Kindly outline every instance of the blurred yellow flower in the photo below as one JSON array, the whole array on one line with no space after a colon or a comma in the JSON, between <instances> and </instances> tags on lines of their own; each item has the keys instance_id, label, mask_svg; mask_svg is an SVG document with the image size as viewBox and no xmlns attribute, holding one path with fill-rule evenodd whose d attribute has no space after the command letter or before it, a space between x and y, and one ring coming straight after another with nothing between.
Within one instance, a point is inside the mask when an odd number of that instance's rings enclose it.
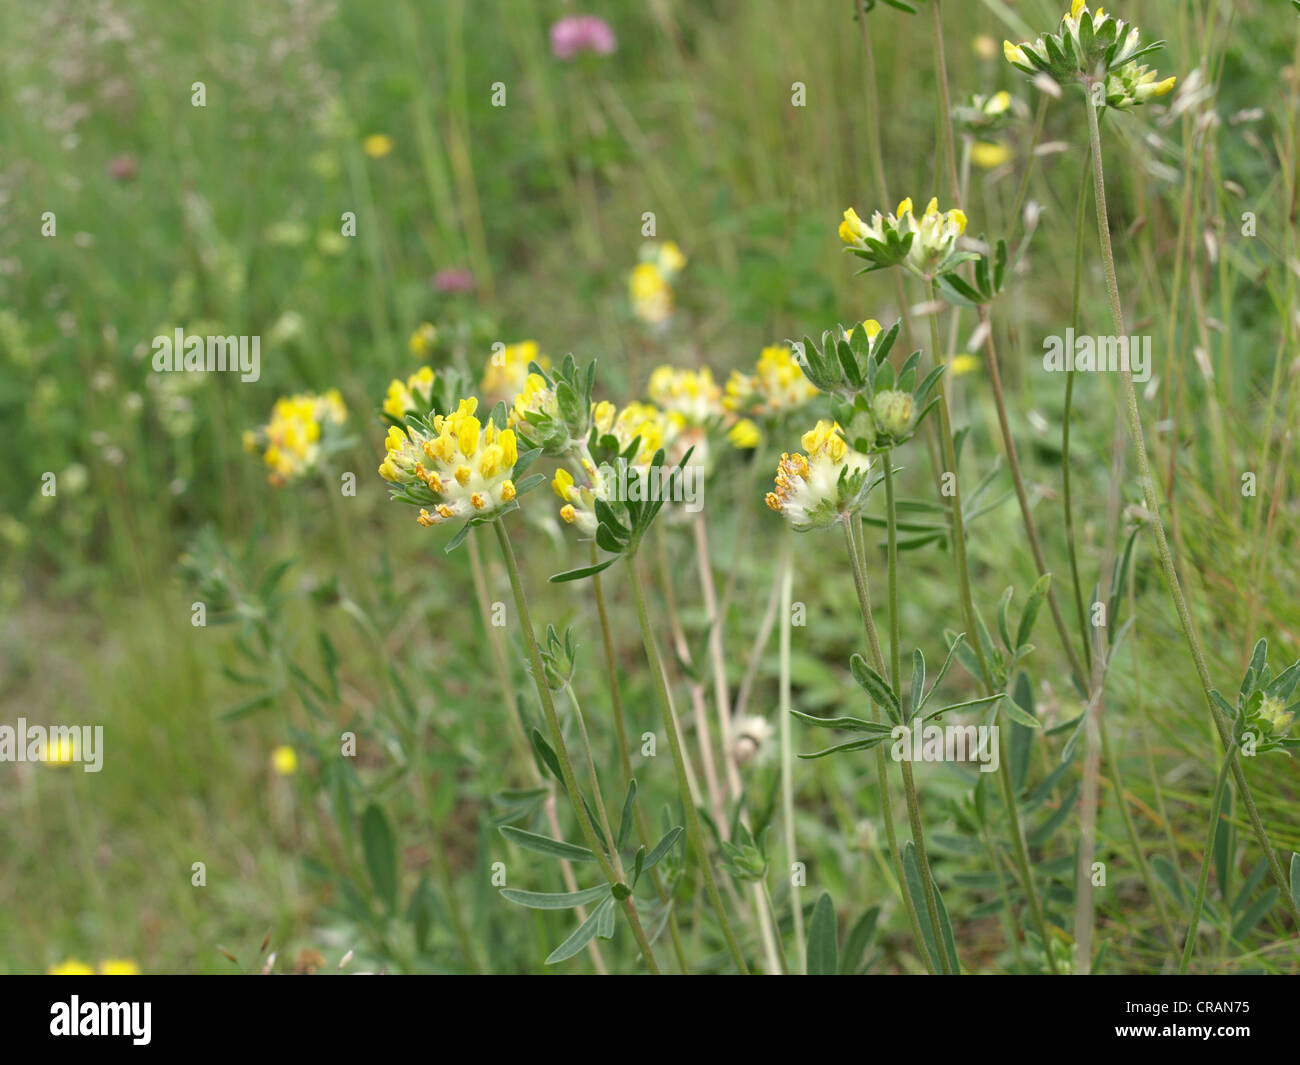
<instances>
[{"instance_id":1,"label":"blurred yellow flower","mask_svg":"<svg viewBox=\"0 0 1300 1065\"><path fill-rule=\"evenodd\" d=\"M996 58L998 51L997 41L987 34L979 34L972 39L972 46L975 53L979 58L987 60Z\"/></svg>"},{"instance_id":2,"label":"blurred yellow flower","mask_svg":"<svg viewBox=\"0 0 1300 1065\"><path fill-rule=\"evenodd\" d=\"M417 356L425 356L437 342L438 332L434 324L425 321L411 334L408 344L410 351Z\"/></svg>"},{"instance_id":3,"label":"blurred yellow flower","mask_svg":"<svg viewBox=\"0 0 1300 1065\"><path fill-rule=\"evenodd\" d=\"M68 959L48 969L48 975L94 975L94 969L82 961L75 959Z\"/></svg>"},{"instance_id":4,"label":"blurred yellow flower","mask_svg":"<svg viewBox=\"0 0 1300 1065\"><path fill-rule=\"evenodd\" d=\"M400 421L410 409L421 413L427 413L435 380L435 374L429 366L424 366L408 377L405 383L398 379L394 379L390 382L382 408L385 413Z\"/></svg>"},{"instance_id":5,"label":"blurred yellow flower","mask_svg":"<svg viewBox=\"0 0 1300 1065\"><path fill-rule=\"evenodd\" d=\"M297 760L296 753L292 747L282 745L275 748L272 753L271 760L274 771L278 774L284 776L292 775L297 769Z\"/></svg>"},{"instance_id":6,"label":"blurred yellow flower","mask_svg":"<svg viewBox=\"0 0 1300 1065\"><path fill-rule=\"evenodd\" d=\"M110 958L101 960L99 964L99 974L104 975L140 975L141 971L137 963L129 959Z\"/></svg>"},{"instance_id":7,"label":"blurred yellow flower","mask_svg":"<svg viewBox=\"0 0 1300 1065\"><path fill-rule=\"evenodd\" d=\"M662 243L648 242L641 247L638 254L639 261L629 276L629 292L635 315L647 324L660 325L671 317L675 302L672 283L688 261L675 242L667 241Z\"/></svg>"},{"instance_id":8,"label":"blurred yellow flower","mask_svg":"<svg viewBox=\"0 0 1300 1065\"><path fill-rule=\"evenodd\" d=\"M734 370L728 380L723 404L728 411L762 417L772 416L802 406L817 395L817 389L805 376L790 347L783 345L772 345L762 350L753 375Z\"/></svg>"},{"instance_id":9,"label":"blurred yellow flower","mask_svg":"<svg viewBox=\"0 0 1300 1065\"><path fill-rule=\"evenodd\" d=\"M961 354L953 357L949 360L949 372L954 375L962 375L978 369L980 364L977 357L967 354Z\"/></svg>"},{"instance_id":10,"label":"blurred yellow flower","mask_svg":"<svg viewBox=\"0 0 1300 1065\"><path fill-rule=\"evenodd\" d=\"M663 365L652 371L647 390L648 397L665 411L678 413L690 423L699 424L722 413L722 390L716 383L708 366L695 370Z\"/></svg>"},{"instance_id":11,"label":"blurred yellow flower","mask_svg":"<svg viewBox=\"0 0 1300 1065\"><path fill-rule=\"evenodd\" d=\"M1011 150L1005 145L993 142L977 141L971 146L970 157L974 165L982 169L993 169L1006 163L1012 156Z\"/></svg>"},{"instance_id":12,"label":"blurred yellow flower","mask_svg":"<svg viewBox=\"0 0 1300 1065\"><path fill-rule=\"evenodd\" d=\"M64 735L52 736L45 755L45 763L54 766L68 766L73 763L75 751L71 738Z\"/></svg>"},{"instance_id":13,"label":"blurred yellow flower","mask_svg":"<svg viewBox=\"0 0 1300 1065\"><path fill-rule=\"evenodd\" d=\"M385 134L372 134L363 139L362 146L364 153L371 158L380 158L389 154L394 146L393 138Z\"/></svg>"},{"instance_id":14,"label":"blurred yellow flower","mask_svg":"<svg viewBox=\"0 0 1300 1065\"><path fill-rule=\"evenodd\" d=\"M743 418L736 422L728 432L728 438L732 445L740 449L751 449L757 447L760 441L760 433L756 424L748 418Z\"/></svg>"},{"instance_id":15,"label":"blurred yellow flower","mask_svg":"<svg viewBox=\"0 0 1300 1065\"><path fill-rule=\"evenodd\" d=\"M537 341L527 340L497 348L490 356L481 381L485 404L490 407L500 400L512 405L514 399L523 388L529 374L528 365L534 361L543 369L549 369L551 364L549 358L541 353Z\"/></svg>"},{"instance_id":16,"label":"blurred yellow flower","mask_svg":"<svg viewBox=\"0 0 1300 1065\"><path fill-rule=\"evenodd\" d=\"M661 324L671 317L674 304L673 290L655 263L647 261L637 264L629 278L629 290L635 315L647 324Z\"/></svg>"},{"instance_id":17,"label":"blurred yellow flower","mask_svg":"<svg viewBox=\"0 0 1300 1065\"><path fill-rule=\"evenodd\" d=\"M278 487L314 469L320 458L320 444L323 428L330 430L346 421L346 408L338 389L332 389L322 394L304 393L280 398L275 404L268 424L255 432L252 439L252 451L264 446L263 461L270 470L269 481ZM245 447L250 446L245 435Z\"/></svg>"}]
</instances>

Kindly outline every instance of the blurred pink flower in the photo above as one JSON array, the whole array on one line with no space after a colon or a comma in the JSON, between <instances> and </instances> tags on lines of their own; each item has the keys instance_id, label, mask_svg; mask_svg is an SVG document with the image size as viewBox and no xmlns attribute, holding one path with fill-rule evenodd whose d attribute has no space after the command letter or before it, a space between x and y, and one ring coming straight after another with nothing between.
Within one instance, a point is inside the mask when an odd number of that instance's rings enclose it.
<instances>
[{"instance_id":1,"label":"blurred pink flower","mask_svg":"<svg viewBox=\"0 0 1300 1065\"><path fill-rule=\"evenodd\" d=\"M431 280L431 285L435 291L443 293L464 293L472 291L474 286L473 274L469 270L462 268L445 268L435 273Z\"/></svg>"},{"instance_id":2,"label":"blurred pink flower","mask_svg":"<svg viewBox=\"0 0 1300 1065\"><path fill-rule=\"evenodd\" d=\"M116 156L107 164L107 172L113 178L120 181L130 180L136 176L137 170L137 164L134 156L128 153Z\"/></svg>"},{"instance_id":3,"label":"blurred pink flower","mask_svg":"<svg viewBox=\"0 0 1300 1065\"><path fill-rule=\"evenodd\" d=\"M596 16L584 15L565 17L553 24L550 31L550 43L552 52L558 59L569 60L584 52L589 52L600 55L607 55L616 51L617 43L613 30L606 21Z\"/></svg>"}]
</instances>

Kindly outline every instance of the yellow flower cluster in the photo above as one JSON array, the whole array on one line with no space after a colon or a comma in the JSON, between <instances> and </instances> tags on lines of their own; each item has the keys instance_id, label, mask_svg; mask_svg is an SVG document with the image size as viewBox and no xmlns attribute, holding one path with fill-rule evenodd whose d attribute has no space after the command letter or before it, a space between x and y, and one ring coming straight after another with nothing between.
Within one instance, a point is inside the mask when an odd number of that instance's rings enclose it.
<instances>
[{"instance_id":1,"label":"yellow flower cluster","mask_svg":"<svg viewBox=\"0 0 1300 1065\"><path fill-rule=\"evenodd\" d=\"M629 292L635 315L650 325L660 325L671 317L675 302L672 284L676 276L686 264L686 258L675 243L670 241L662 244L645 244L641 250L640 260L629 277Z\"/></svg>"},{"instance_id":2,"label":"yellow flower cluster","mask_svg":"<svg viewBox=\"0 0 1300 1065\"><path fill-rule=\"evenodd\" d=\"M641 443L630 461L632 465L647 465L659 448L669 451L684 426L680 414L666 413L651 404L633 401L618 411L611 402L605 401L595 405L593 409L593 424L601 435L609 434L616 438L620 451L625 450L638 437Z\"/></svg>"},{"instance_id":3,"label":"yellow flower cluster","mask_svg":"<svg viewBox=\"0 0 1300 1065\"><path fill-rule=\"evenodd\" d=\"M435 379L434 371L428 366L424 366L408 377L405 383L398 379L393 379L388 388L382 408L385 413L398 420L402 419L408 411L414 410L418 413L426 413L430 402Z\"/></svg>"},{"instance_id":4,"label":"yellow flower cluster","mask_svg":"<svg viewBox=\"0 0 1300 1065\"><path fill-rule=\"evenodd\" d=\"M411 335L407 345L412 354L422 357L428 355L437 342L438 338L438 330L432 323L425 321Z\"/></svg>"},{"instance_id":5,"label":"yellow flower cluster","mask_svg":"<svg viewBox=\"0 0 1300 1065\"><path fill-rule=\"evenodd\" d=\"M319 460L322 431L340 425L346 420L347 412L338 389L332 389L323 394L303 393L281 398L275 403L268 424L258 430L245 432L243 440L245 449L253 453L262 450L263 460L270 471L269 481L278 487L315 469Z\"/></svg>"},{"instance_id":6,"label":"yellow flower cluster","mask_svg":"<svg viewBox=\"0 0 1300 1065\"><path fill-rule=\"evenodd\" d=\"M895 213L885 217L878 211L874 213L870 224L863 222L852 207L845 210L839 233L842 241L851 248L870 251L867 240L883 244L891 231L900 239L911 233L913 239L906 260L908 266L923 276L930 276L954 251L958 238L965 232L967 221L965 214L956 208L940 213L936 197L931 199L919 221L915 216L912 199L907 198L900 202Z\"/></svg>"},{"instance_id":7,"label":"yellow flower cluster","mask_svg":"<svg viewBox=\"0 0 1300 1065\"><path fill-rule=\"evenodd\" d=\"M869 457L850 448L837 424L820 420L813 429L803 435L801 442L805 453L783 454L775 478L775 491L767 493L766 502L771 509L780 513L798 530L829 526L860 506L864 493L865 476L871 466Z\"/></svg>"},{"instance_id":8,"label":"yellow flower cluster","mask_svg":"<svg viewBox=\"0 0 1300 1065\"><path fill-rule=\"evenodd\" d=\"M544 369L550 369L550 360L541 353L537 341L528 340L497 348L490 357L481 382L481 389L486 403L493 405L500 400L509 404L525 385L529 373L528 368L530 362L535 362Z\"/></svg>"},{"instance_id":9,"label":"yellow flower cluster","mask_svg":"<svg viewBox=\"0 0 1300 1065\"><path fill-rule=\"evenodd\" d=\"M561 466L552 482L552 487L563 503L560 510L560 517L567 523L573 525L585 536L595 536L597 521L594 511L596 492L589 486L576 484L573 475L566 469ZM594 480L599 480L600 476L588 458L583 465Z\"/></svg>"},{"instance_id":10,"label":"yellow flower cluster","mask_svg":"<svg viewBox=\"0 0 1300 1065\"><path fill-rule=\"evenodd\" d=\"M699 425L723 413L722 389L716 383L708 367L697 370L685 369L664 365L653 370L648 384L647 393L652 402L671 414L677 414L689 424Z\"/></svg>"},{"instance_id":11,"label":"yellow flower cluster","mask_svg":"<svg viewBox=\"0 0 1300 1065\"><path fill-rule=\"evenodd\" d=\"M462 517L486 517L515 498L516 490L511 477L518 457L515 433L509 428L501 430L490 421L484 426L475 415L477 400L472 397L461 400L455 413L434 417L432 436L415 427L390 428L386 442L387 455L378 473L397 486L425 485L439 499L432 512L422 507L417 520L426 527Z\"/></svg>"},{"instance_id":12,"label":"yellow flower cluster","mask_svg":"<svg viewBox=\"0 0 1300 1065\"><path fill-rule=\"evenodd\" d=\"M732 372L727 383L723 405L727 411L757 417L772 417L800 407L814 398L818 393L816 388L805 375L789 346L767 346L761 351L754 374L746 374L737 370Z\"/></svg>"}]
</instances>

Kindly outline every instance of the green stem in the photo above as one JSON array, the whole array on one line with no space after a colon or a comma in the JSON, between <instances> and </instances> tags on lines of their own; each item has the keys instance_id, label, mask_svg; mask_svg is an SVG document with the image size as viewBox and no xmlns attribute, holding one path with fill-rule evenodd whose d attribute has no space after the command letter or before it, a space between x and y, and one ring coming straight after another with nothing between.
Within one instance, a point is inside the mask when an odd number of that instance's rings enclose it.
<instances>
[{"instance_id":1,"label":"green stem","mask_svg":"<svg viewBox=\"0 0 1300 1065\"><path fill-rule=\"evenodd\" d=\"M1072 366L1067 373L1064 402L1061 461L1067 554L1070 568L1079 629L1087 664L1091 669L1092 642L1090 636L1079 570L1072 503L1070 457L1070 435L1075 379L1075 371ZM1082 274L1084 218L1088 184L1086 174L1081 178L1076 217L1076 242L1072 294L1071 328L1077 333L1079 325L1079 308Z\"/></svg>"},{"instance_id":2,"label":"green stem","mask_svg":"<svg viewBox=\"0 0 1300 1065\"><path fill-rule=\"evenodd\" d=\"M1220 809L1229 770L1236 764L1236 756L1239 749L1234 742L1227 753L1217 776L1208 822L1207 838L1199 874L1197 890L1189 920L1189 925L1178 970L1179 975L1186 974L1190 961L1207 889L1210 864L1220 817Z\"/></svg>"},{"instance_id":3,"label":"green stem","mask_svg":"<svg viewBox=\"0 0 1300 1065\"><path fill-rule=\"evenodd\" d=\"M697 810L693 801L687 776L678 723L667 684L661 657L653 632L645 600L643 584L632 554L627 560L645 650L661 709L664 726L668 736L686 822L688 841L700 868L710 902L714 909L730 954L741 974L748 975L749 971L722 902L706 848Z\"/></svg>"},{"instance_id":4,"label":"green stem","mask_svg":"<svg viewBox=\"0 0 1300 1065\"><path fill-rule=\"evenodd\" d=\"M606 842L613 867L618 880L622 881L624 875L617 849L617 839L613 830L602 794L589 736L580 702L571 684L566 684L565 688L576 722L590 780L598 819Z\"/></svg>"},{"instance_id":5,"label":"green stem","mask_svg":"<svg viewBox=\"0 0 1300 1065\"><path fill-rule=\"evenodd\" d=\"M762 898L765 903L772 925L778 954L780 973L787 976L792 972L782 938L780 934L779 922L771 896L765 880L759 882ZM797 913L797 899L794 906Z\"/></svg>"},{"instance_id":6,"label":"green stem","mask_svg":"<svg viewBox=\"0 0 1300 1065\"><path fill-rule=\"evenodd\" d=\"M884 821L891 859L900 895L905 905L918 953L924 958L928 969L933 972L933 964L926 949L918 913L908 889L892 814L892 804L889 793L886 755L883 742L875 748L882 817ZM875 661L881 660L879 641L872 616L869 590L865 580L865 570L853 529L858 519L850 518L844 525L847 546L865 632Z\"/></svg>"},{"instance_id":7,"label":"green stem","mask_svg":"<svg viewBox=\"0 0 1300 1065\"><path fill-rule=\"evenodd\" d=\"M620 762L625 784L631 779L632 774L629 743L627 733L611 627L609 622L606 603L600 574L592 576L594 598L596 603L602 637L602 642L615 723ZM593 539L591 543L591 561L594 566L598 561L597 545Z\"/></svg>"},{"instance_id":8,"label":"green stem","mask_svg":"<svg viewBox=\"0 0 1300 1065\"><path fill-rule=\"evenodd\" d=\"M941 388L938 405L944 460L955 477L951 501L954 553L966 630L978 662L985 694L993 694L991 677L978 636L966 558L960 496L957 486L956 459L946 400ZM1007 812L1014 856L1018 874L1030 905L1032 918L1042 940L1047 964L1052 974L1056 975L1056 966L1050 950L1045 922L1032 875L1010 774L1010 760L1007 755L1003 730L999 729L1000 756L998 773L1000 789ZM939 341L937 320L931 315L931 339L936 351ZM938 301L937 286L931 281L931 300Z\"/></svg>"},{"instance_id":9,"label":"green stem","mask_svg":"<svg viewBox=\"0 0 1300 1065\"><path fill-rule=\"evenodd\" d=\"M792 628L791 621L793 578L793 532L785 529L779 565L781 625L779 644L779 697L782 809L788 866L791 870L798 859L795 814L793 767L794 761L791 715L792 706L791 681L792 647ZM797 960L806 958L806 941L798 886L792 886L792 911Z\"/></svg>"},{"instance_id":10,"label":"green stem","mask_svg":"<svg viewBox=\"0 0 1300 1065\"><path fill-rule=\"evenodd\" d=\"M616 733L624 786L629 787L633 778L630 752L613 639L600 574L592 576L593 591L600 623L606 668L614 713ZM669 908L668 927L675 957L683 974L689 973L689 966L675 910L659 870L655 868L652 872L652 882L661 901ZM634 810L635 822L640 840L648 849L652 847L652 841L642 805L637 803ZM599 559L596 543L591 541L591 561L594 566Z\"/></svg>"},{"instance_id":11,"label":"green stem","mask_svg":"<svg viewBox=\"0 0 1300 1065\"><path fill-rule=\"evenodd\" d=\"M886 497L888 550L888 589L890 636L890 679L896 693L902 698L901 675L901 619L898 586L897 514L892 463L892 451L886 450L883 456ZM937 893L929 863L911 761L905 758L900 761L910 826L920 868L927 910L944 974L952 974L951 960L943 946L937 903ZM884 661L878 661L876 668L883 673Z\"/></svg>"},{"instance_id":12,"label":"green stem","mask_svg":"<svg viewBox=\"0 0 1300 1065\"><path fill-rule=\"evenodd\" d=\"M533 628L520 574L508 533L500 517L492 522L508 573L538 695L551 735L563 782L584 840L611 886L622 883L609 859L605 856L584 806L560 725ZM633 896L629 895L621 904L648 968L657 976L659 969L637 914Z\"/></svg>"},{"instance_id":13,"label":"green stem","mask_svg":"<svg viewBox=\"0 0 1300 1065\"><path fill-rule=\"evenodd\" d=\"M1231 732L1229 722L1210 697L1213 687L1205 655L1193 623L1173 560L1159 507L1154 480L1145 444L1144 433L1131 372L1121 368L1120 374L1129 431L1135 450L1144 502L1168 590L1179 618L1180 626L1191 653L1204 699L1225 748L1231 744ZM1091 103L1091 83L1084 82L1088 95L1085 102L1089 126L1099 237L1116 336L1126 336L1109 229L1097 109ZM1264 853L1274 880L1296 925L1300 928L1300 910L1290 892L1290 887L1262 821L1239 761L1233 760L1231 766L1237 792L1246 808L1257 840Z\"/></svg>"}]
</instances>

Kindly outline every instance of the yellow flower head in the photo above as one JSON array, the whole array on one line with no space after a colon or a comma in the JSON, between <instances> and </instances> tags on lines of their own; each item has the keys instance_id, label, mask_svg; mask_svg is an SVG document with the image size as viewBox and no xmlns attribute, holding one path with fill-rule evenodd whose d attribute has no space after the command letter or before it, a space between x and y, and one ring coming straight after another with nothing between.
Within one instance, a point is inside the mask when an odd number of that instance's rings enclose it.
<instances>
[{"instance_id":1,"label":"yellow flower head","mask_svg":"<svg viewBox=\"0 0 1300 1065\"><path fill-rule=\"evenodd\" d=\"M94 969L87 964L77 959L68 959L48 969L48 975L72 975L77 976L94 975Z\"/></svg>"},{"instance_id":2,"label":"yellow flower head","mask_svg":"<svg viewBox=\"0 0 1300 1065\"><path fill-rule=\"evenodd\" d=\"M100 961L98 970L100 975L140 975L141 971L139 966L135 961L128 959L109 958Z\"/></svg>"},{"instance_id":3,"label":"yellow flower head","mask_svg":"<svg viewBox=\"0 0 1300 1065\"><path fill-rule=\"evenodd\" d=\"M516 435L510 428L500 429L490 420L484 426L475 415L478 401L472 397L461 400L455 413L434 416L431 435L414 426L390 428L386 442L386 457L378 472L408 496L426 497L433 509L422 509L417 520L423 525L434 525L462 517L488 517L514 499L517 491L511 477L518 458Z\"/></svg>"},{"instance_id":4,"label":"yellow flower head","mask_svg":"<svg viewBox=\"0 0 1300 1065\"><path fill-rule=\"evenodd\" d=\"M846 519L860 509L865 500L870 460L868 456L851 449L837 424L821 420L801 440L805 453L783 454L775 478L775 490L766 495L767 506L785 517L796 530L824 527Z\"/></svg>"},{"instance_id":5,"label":"yellow flower head","mask_svg":"<svg viewBox=\"0 0 1300 1065\"><path fill-rule=\"evenodd\" d=\"M45 763L52 766L65 767L73 764L74 756L77 752L72 739L68 736L60 734L56 736L52 735L45 754Z\"/></svg>"},{"instance_id":6,"label":"yellow flower head","mask_svg":"<svg viewBox=\"0 0 1300 1065\"><path fill-rule=\"evenodd\" d=\"M438 331L434 325L426 321L422 323L410 336L408 343L411 353L419 357L426 356L437 342L438 336Z\"/></svg>"},{"instance_id":7,"label":"yellow flower head","mask_svg":"<svg viewBox=\"0 0 1300 1065\"><path fill-rule=\"evenodd\" d=\"M389 154L395 145L392 138L385 134L373 134L364 138L362 142L362 148L365 154L371 158L381 158Z\"/></svg>"},{"instance_id":8,"label":"yellow flower head","mask_svg":"<svg viewBox=\"0 0 1300 1065\"><path fill-rule=\"evenodd\" d=\"M269 423L252 434L253 452L261 449L263 461L270 471L269 479L272 484L281 486L316 469L321 456L322 432L330 433L346 420L347 412L341 396L336 388L321 394L305 393L279 398L273 407Z\"/></svg>"},{"instance_id":9,"label":"yellow flower head","mask_svg":"<svg viewBox=\"0 0 1300 1065\"><path fill-rule=\"evenodd\" d=\"M991 170L1003 165L1008 162L1012 155L1011 150L1003 144L995 142L977 141L971 145L970 154L971 163L982 169Z\"/></svg>"},{"instance_id":10,"label":"yellow flower head","mask_svg":"<svg viewBox=\"0 0 1300 1065\"><path fill-rule=\"evenodd\" d=\"M766 346L760 354L754 373L749 375L734 370L728 381L723 404L727 410L759 417L773 416L802 406L817 395L817 389L806 377L789 346Z\"/></svg>"},{"instance_id":11,"label":"yellow flower head","mask_svg":"<svg viewBox=\"0 0 1300 1065\"><path fill-rule=\"evenodd\" d=\"M594 510L596 494L591 487L576 484L573 476L567 469L559 468L552 483L553 489L562 502L560 513L562 519L568 524L574 525L584 536L594 536L597 528L597 520ZM587 459L588 472L598 477L593 468Z\"/></svg>"},{"instance_id":12,"label":"yellow flower head","mask_svg":"<svg viewBox=\"0 0 1300 1065\"><path fill-rule=\"evenodd\" d=\"M428 366L424 366L408 377L405 383L398 379L393 379L388 388L382 408L385 413L396 419L402 419L408 411L426 413L430 404L435 380L434 371Z\"/></svg>"},{"instance_id":13,"label":"yellow flower head","mask_svg":"<svg viewBox=\"0 0 1300 1065\"><path fill-rule=\"evenodd\" d=\"M551 364L547 356L541 354L537 341L527 340L497 348L490 356L481 381L481 388L487 404L492 405L500 401L510 404L523 387L529 373L529 364L534 362L544 369L549 369Z\"/></svg>"},{"instance_id":14,"label":"yellow flower head","mask_svg":"<svg viewBox=\"0 0 1300 1065\"><path fill-rule=\"evenodd\" d=\"M662 365L652 372L647 389L648 397L658 406L671 413L679 414L687 423L698 425L722 413L722 391L713 379L711 371L706 367L697 370L685 369Z\"/></svg>"},{"instance_id":15,"label":"yellow flower head","mask_svg":"<svg viewBox=\"0 0 1300 1065\"><path fill-rule=\"evenodd\" d=\"M839 230L840 237L848 248L880 266L905 265L920 276L928 278L940 271L955 250L957 241L966 229L966 217L959 208L940 213L936 198L930 201L920 219L916 218L912 198L906 198L900 202L895 212L887 216L875 211L869 224L862 221L853 208L846 209ZM913 239L905 256L901 254L901 244L909 235Z\"/></svg>"},{"instance_id":16,"label":"yellow flower head","mask_svg":"<svg viewBox=\"0 0 1300 1065\"><path fill-rule=\"evenodd\" d=\"M661 325L671 317L675 304L673 282L688 261L675 242L668 241L663 243L648 242L639 249L637 264L629 275L629 294L635 315L649 325Z\"/></svg>"},{"instance_id":17,"label":"yellow flower head","mask_svg":"<svg viewBox=\"0 0 1300 1065\"><path fill-rule=\"evenodd\" d=\"M296 753L292 747L281 745L274 749L271 756L272 768L278 775L287 776L295 773L298 765Z\"/></svg>"},{"instance_id":18,"label":"yellow flower head","mask_svg":"<svg viewBox=\"0 0 1300 1065\"><path fill-rule=\"evenodd\" d=\"M674 306L674 296L672 288L655 262L639 262L629 277L629 292L635 315L647 324L658 325L670 319Z\"/></svg>"},{"instance_id":19,"label":"yellow flower head","mask_svg":"<svg viewBox=\"0 0 1300 1065\"><path fill-rule=\"evenodd\" d=\"M742 418L733 425L728 432L728 439L737 449L746 450L756 448L761 441L761 434L756 424L750 418Z\"/></svg>"}]
</instances>

